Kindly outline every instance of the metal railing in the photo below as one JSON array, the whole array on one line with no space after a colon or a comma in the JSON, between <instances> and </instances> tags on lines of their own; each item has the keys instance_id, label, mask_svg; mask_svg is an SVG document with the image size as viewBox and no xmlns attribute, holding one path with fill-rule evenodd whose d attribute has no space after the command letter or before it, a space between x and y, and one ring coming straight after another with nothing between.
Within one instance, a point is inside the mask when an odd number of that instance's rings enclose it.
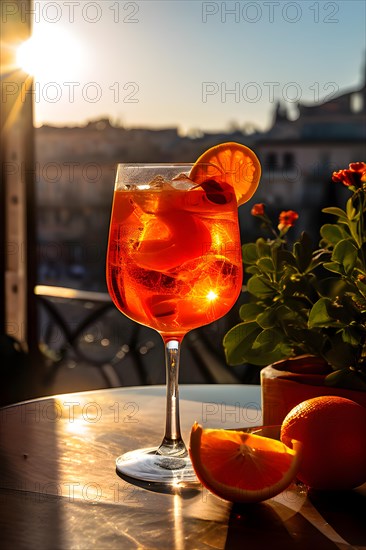
<instances>
[{"instance_id":1,"label":"metal railing","mask_svg":"<svg viewBox=\"0 0 366 550\"><path fill-rule=\"evenodd\" d=\"M34 291L40 306L40 348L51 364L49 375L54 376L59 368L69 361L81 362L98 368L108 386L113 387L123 385L164 383L165 372L160 368L163 364L163 348L160 337L156 332L130 320L118 312L107 293L79 290L63 287L37 285ZM226 365L218 343L225 329L217 322L207 327L190 332L186 337L184 343L190 370L186 374L187 381L198 381L202 383L237 383L243 381L242 370L234 370ZM160 364L152 369L153 362Z\"/></svg>"}]
</instances>

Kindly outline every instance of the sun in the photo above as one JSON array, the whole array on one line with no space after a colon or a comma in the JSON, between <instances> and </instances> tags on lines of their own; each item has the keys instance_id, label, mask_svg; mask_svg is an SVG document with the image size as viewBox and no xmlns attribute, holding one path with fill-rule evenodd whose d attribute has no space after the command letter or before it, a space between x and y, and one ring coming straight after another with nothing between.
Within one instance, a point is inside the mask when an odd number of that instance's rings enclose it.
<instances>
[{"instance_id":1,"label":"sun","mask_svg":"<svg viewBox=\"0 0 366 550\"><path fill-rule=\"evenodd\" d=\"M71 33L66 29L60 27L35 25L33 34L30 38L19 45L16 52L16 60L17 66L27 73L40 80L46 80L52 78L64 78L75 77L80 70L82 63L82 45L75 35Z\"/></svg>"}]
</instances>

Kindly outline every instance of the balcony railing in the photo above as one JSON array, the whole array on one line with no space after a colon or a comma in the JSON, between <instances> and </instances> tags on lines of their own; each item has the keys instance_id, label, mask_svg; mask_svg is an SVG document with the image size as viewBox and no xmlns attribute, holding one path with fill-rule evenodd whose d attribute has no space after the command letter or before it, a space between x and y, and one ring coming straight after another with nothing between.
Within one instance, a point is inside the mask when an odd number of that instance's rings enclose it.
<instances>
[{"instance_id":1,"label":"balcony railing","mask_svg":"<svg viewBox=\"0 0 366 550\"><path fill-rule=\"evenodd\" d=\"M158 333L132 321L118 312L107 293L78 290L69 288L39 285L34 288L39 305L39 325L40 347L49 364L47 371L49 378L55 376L59 369L69 365L81 363L99 369L107 385L111 387L125 385L165 384L163 346L162 341ZM181 381L187 383L233 383L248 382L248 370L244 367L231 368L226 365L221 343L224 332L228 329L225 319L189 333L184 340L181 367Z\"/></svg>"}]
</instances>

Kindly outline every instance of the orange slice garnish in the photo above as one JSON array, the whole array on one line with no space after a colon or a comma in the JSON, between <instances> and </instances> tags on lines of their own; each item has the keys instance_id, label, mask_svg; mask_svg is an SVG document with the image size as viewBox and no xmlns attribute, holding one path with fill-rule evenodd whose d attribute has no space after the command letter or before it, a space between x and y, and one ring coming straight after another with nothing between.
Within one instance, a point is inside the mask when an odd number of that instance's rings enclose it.
<instances>
[{"instance_id":1,"label":"orange slice garnish","mask_svg":"<svg viewBox=\"0 0 366 550\"><path fill-rule=\"evenodd\" d=\"M232 502L257 502L271 498L286 489L294 479L299 468L300 450L298 442L292 442L295 448L291 449L280 441L242 431L219 429L204 429L199 424L195 423L191 431L189 452L194 469L198 478L207 489L219 497Z\"/></svg>"},{"instance_id":2,"label":"orange slice garnish","mask_svg":"<svg viewBox=\"0 0 366 550\"><path fill-rule=\"evenodd\" d=\"M228 142L214 146L203 153L192 167L189 177L197 184L201 184L207 181L213 180L219 183L227 183L234 189L237 200L238 206L248 201L254 194L258 186L261 174L261 165L255 153L249 148L241 144L233 142Z\"/></svg>"}]
</instances>

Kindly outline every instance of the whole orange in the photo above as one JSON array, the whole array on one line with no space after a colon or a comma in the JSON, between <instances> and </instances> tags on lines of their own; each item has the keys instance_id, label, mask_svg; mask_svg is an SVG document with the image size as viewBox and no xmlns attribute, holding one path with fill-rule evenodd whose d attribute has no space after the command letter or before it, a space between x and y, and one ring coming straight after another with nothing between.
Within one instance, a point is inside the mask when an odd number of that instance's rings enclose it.
<instances>
[{"instance_id":1,"label":"whole orange","mask_svg":"<svg viewBox=\"0 0 366 550\"><path fill-rule=\"evenodd\" d=\"M351 400L336 396L322 396L307 400L294 407L287 415L283 421L281 428L281 441L291 448L291 439L299 440L302 444L302 459L297 477L308 486L316 489L335 490L351 489L366 482L366 408Z\"/></svg>"}]
</instances>

